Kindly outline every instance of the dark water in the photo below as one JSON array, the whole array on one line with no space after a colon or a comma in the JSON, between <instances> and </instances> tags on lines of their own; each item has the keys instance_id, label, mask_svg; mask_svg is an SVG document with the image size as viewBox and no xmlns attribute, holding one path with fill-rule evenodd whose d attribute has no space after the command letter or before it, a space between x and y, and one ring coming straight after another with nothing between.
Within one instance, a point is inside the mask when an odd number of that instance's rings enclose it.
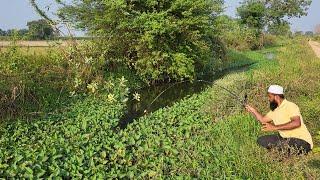
<instances>
[{"instance_id":1,"label":"dark water","mask_svg":"<svg viewBox=\"0 0 320 180\"><path fill-rule=\"evenodd\" d=\"M193 95L193 94L202 92L207 87L212 85L213 82L218 79L229 73L237 71L243 71L247 70L250 65L246 65L241 67L225 70L219 73L214 76L203 79L212 83L208 83L200 81L188 82L187 81L183 82L167 83L160 85L152 86L137 90L130 94L129 99L130 99L127 103L127 110L125 114L121 119L119 125L120 128L125 128L127 124L131 123L136 119L148 113L153 112L161 108L168 106L172 106L176 102L186 97ZM136 92L140 94L140 101L134 100L132 94Z\"/></svg>"}]
</instances>

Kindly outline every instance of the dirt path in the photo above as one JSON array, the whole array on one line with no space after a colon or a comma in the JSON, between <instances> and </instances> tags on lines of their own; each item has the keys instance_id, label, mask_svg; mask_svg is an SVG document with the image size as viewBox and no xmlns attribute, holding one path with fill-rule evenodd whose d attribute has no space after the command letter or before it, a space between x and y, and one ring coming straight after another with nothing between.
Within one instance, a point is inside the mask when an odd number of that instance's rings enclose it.
<instances>
[{"instance_id":1,"label":"dirt path","mask_svg":"<svg viewBox=\"0 0 320 180\"><path fill-rule=\"evenodd\" d=\"M320 58L320 43L313 41L309 41L309 45L310 45L317 56L318 57Z\"/></svg>"}]
</instances>

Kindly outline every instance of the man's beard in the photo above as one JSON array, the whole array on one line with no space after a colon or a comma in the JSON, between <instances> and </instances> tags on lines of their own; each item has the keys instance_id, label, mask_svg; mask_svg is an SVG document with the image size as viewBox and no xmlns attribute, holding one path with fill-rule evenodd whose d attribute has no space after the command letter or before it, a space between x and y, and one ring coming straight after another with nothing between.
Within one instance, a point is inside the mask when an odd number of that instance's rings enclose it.
<instances>
[{"instance_id":1,"label":"man's beard","mask_svg":"<svg viewBox=\"0 0 320 180\"><path fill-rule=\"evenodd\" d=\"M270 102L270 108L273 112L278 106L278 105L275 101L271 101L273 102Z\"/></svg>"}]
</instances>

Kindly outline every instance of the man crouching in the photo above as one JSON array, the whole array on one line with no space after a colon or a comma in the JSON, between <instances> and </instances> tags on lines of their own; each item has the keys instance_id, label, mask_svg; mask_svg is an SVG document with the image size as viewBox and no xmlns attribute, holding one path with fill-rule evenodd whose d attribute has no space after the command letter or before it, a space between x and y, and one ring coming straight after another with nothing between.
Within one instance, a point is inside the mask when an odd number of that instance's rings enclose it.
<instances>
[{"instance_id":1,"label":"man crouching","mask_svg":"<svg viewBox=\"0 0 320 180\"><path fill-rule=\"evenodd\" d=\"M270 103L270 107L271 111L264 116L260 113L254 108L247 104L246 107L247 111L253 114L258 121L263 125L262 130L265 131L276 131L280 132L276 134L259 137L257 141L259 145L268 149L275 148L281 151L289 151L290 154L290 149L295 149L298 154L304 154L310 152L313 146L312 138L306 126L305 125L298 106L295 104L285 99L282 87L277 85L271 85L268 90L268 98Z\"/></svg>"}]
</instances>

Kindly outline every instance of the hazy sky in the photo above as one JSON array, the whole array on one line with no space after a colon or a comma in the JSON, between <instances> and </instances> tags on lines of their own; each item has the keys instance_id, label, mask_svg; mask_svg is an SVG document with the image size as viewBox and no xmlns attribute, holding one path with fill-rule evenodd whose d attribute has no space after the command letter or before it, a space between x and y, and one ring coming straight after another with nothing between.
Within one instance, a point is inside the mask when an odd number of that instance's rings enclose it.
<instances>
[{"instance_id":1,"label":"hazy sky","mask_svg":"<svg viewBox=\"0 0 320 180\"><path fill-rule=\"evenodd\" d=\"M26 23L29 21L35 20L41 18L35 12L29 2L29 0L1 0L0 13L0 29L6 30L9 29L13 29L17 28L19 29L23 28L27 28ZM320 0L314 0L308 12L308 16L300 18L301 19L296 18L289 20L292 24L292 31L313 31L316 24L320 24ZM226 8L226 14L235 17L236 15L236 8L241 0L235 0L231 1L226 0L225 4ZM57 7L53 6L55 0L38 0L38 2L42 2L42 8L47 9L48 4L50 8L49 14L53 14Z\"/></svg>"}]
</instances>

